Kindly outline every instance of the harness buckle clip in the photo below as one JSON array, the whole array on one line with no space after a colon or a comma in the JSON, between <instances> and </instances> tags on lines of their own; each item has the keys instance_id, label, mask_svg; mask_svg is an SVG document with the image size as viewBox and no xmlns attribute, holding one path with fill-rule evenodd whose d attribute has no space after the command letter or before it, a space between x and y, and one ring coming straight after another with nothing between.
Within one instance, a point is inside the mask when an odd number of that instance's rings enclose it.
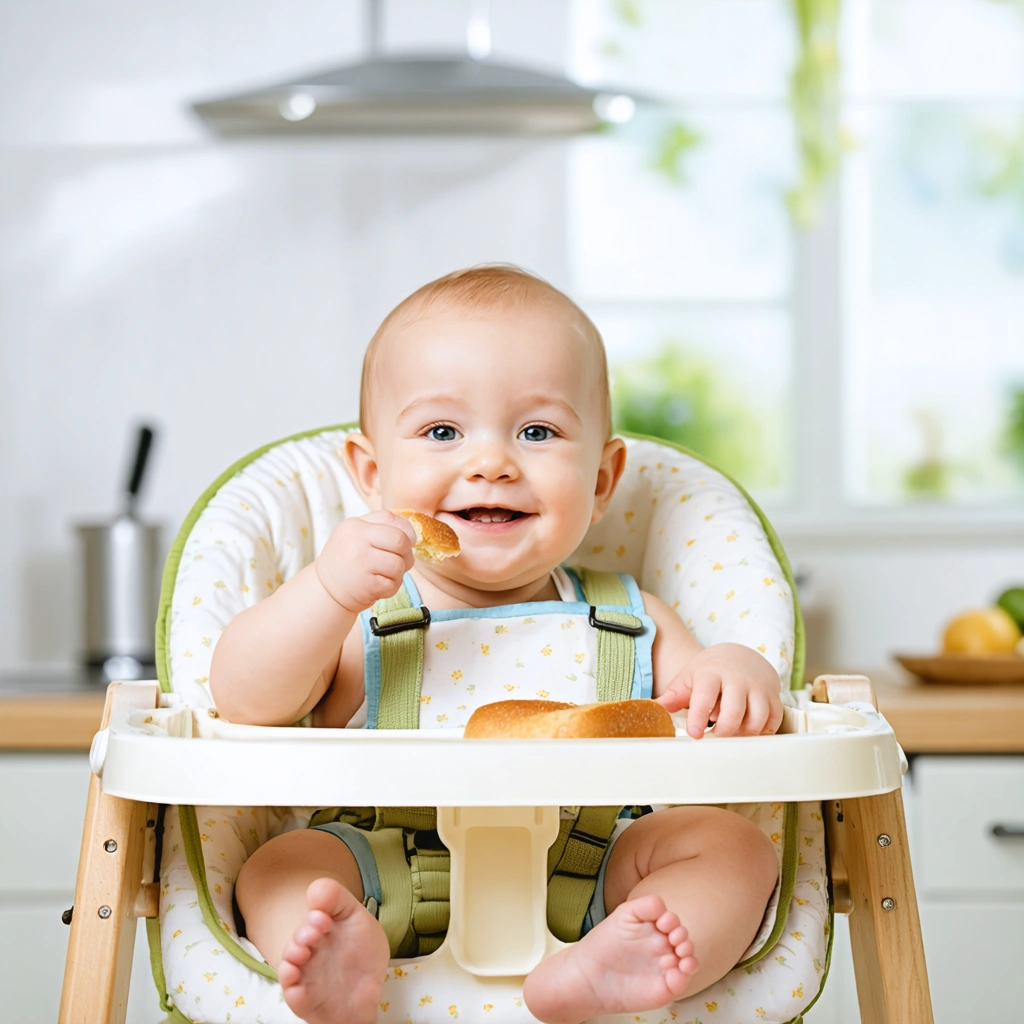
<instances>
[{"instance_id":1,"label":"harness buckle clip","mask_svg":"<svg viewBox=\"0 0 1024 1024\"><path fill-rule=\"evenodd\" d=\"M632 625L616 622L606 619L597 617L597 610L595 606L590 606L589 611L588 621L591 626L599 629L635 637L643 634L645 630L644 624Z\"/></svg>"},{"instance_id":2,"label":"harness buckle clip","mask_svg":"<svg viewBox=\"0 0 1024 1024\"><path fill-rule=\"evenodd\" d=\"M419 610L422 614L422 619L403 622L398 622L386 625L380 627L376 616L370 616L369 625L372 633L377 637L400 632L411 629L424 629L428 627L431 621L429 609L425 606L421 606Z\"/></svg>"}]
</instances>

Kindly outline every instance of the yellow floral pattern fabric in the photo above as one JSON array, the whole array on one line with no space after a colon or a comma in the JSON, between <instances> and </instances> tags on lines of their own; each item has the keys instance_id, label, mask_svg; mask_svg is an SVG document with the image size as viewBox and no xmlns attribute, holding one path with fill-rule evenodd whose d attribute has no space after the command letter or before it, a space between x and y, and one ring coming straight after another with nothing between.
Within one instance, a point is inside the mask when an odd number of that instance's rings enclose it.
<instances>
[{"instance_id":1,"label":"yellow floral pattern fabric","mask_svg":"<svg viewBox=\"0 0 1024 1024\"><path fill-rule=\"evenodd\" d=\"M741 642L765 654L787 686L793 655L793 598L755 512L728 481L695 459L651 442L629 440L627 470L605 518L593 526L569 563L628 574L675 609L702 643ZM199 516L186 541L175 582L168 633L169 681L187 705L210 707L209 666L217 640L232 617L272 592L316 557L334 526L346 516L365 514L367 507L346 475L338 452L346 432L327 431L274 447L225 483ZM804 804L799 815L800 866L783 937L767 957L748 969L736 969L706 991L661 1010L617 1018L639 1024L691 1024L717 1021L780 1024L797 1016L815 997L824 970L828 920L823 828L819 804ZM282 1000L279 988L232 957L206 928L186 861L175 808L167 810L161 873L160 931L168 997L190 1020L223 1024L292 1024L296 1019ZM475 978L455 969L443 948L429 958L392 963L376 1019L399 1024L437 1024L457 1019L515 1024L532 1021L516 982ZM231 899L236 872L257 846L279 832L307 824L310 809L196 808L208 886L225 930L235 935ZM441 710L441 694L481 685L477 666L503 656L506 632L475 638L474 663L451 660L459 647L436 626L430 629L431 647L432 681L424 692L434 713L449 716L438 727L458 726L470 702ZM564 640L547 632L532 658L585 679L591 655L567 625ZM736 807L778 839L779 804ZM772 907L748 954L763 944L776 914ZM545 696L527 687L502 694L517 697ZM514 660L510 676L497 684L517 686ZM493 623L511 632L514 622Z\"/></svg>"},{"instance_id":2,"label":"yellow floral pattern fabric","mask_svg":"<svg viewBox=\"0 0 1024 1024\"><path fill-rule=\"evenodd\" d=\"M583 704L597 701L595 667L597 652L597 631L589 625L586 615L536 611L532 614L503 616L444 618L435 616L426 634L421 692L420 729L463 728L473 711L484 704L507 699L548 699ZM562 601L577 602L574 585L561 567L553 575Z\"/></svg>"}]
</instances>

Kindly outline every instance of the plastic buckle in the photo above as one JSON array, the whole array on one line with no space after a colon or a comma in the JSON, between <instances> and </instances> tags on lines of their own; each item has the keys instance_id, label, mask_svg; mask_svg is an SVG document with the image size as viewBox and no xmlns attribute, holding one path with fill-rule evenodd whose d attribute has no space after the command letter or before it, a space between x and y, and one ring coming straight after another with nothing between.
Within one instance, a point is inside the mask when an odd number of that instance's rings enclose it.
<instances>
[{"instance_id":1,"label":"plastic buckle","mask_svg":"<svg viewBox=\"0 0 1024 1024\"><path fill-rule=\"evenodd\" d=\"M426 606L422 606L418 609L422 612L422 619L395 623L379 627L376 616L370 616L369 623L371 631L376 637L401 632L406 630L426 628L431 622L429 610Z\"/></svg>"},{"instance_id":2,"label":"plastic buckle","mask_svg":"<svg viewBox=\"0 0 1024 1024\"><path fill-rule=\"evenodd\" d=\"M605 619L599 619L597 616L597 610L595 606L590 606L589 611L588 622L593 627L611 632L614 632L636 637L641 635L645 632L645 627L642 623L636 626L618 623Z\"/></svg>"}]
</instances>

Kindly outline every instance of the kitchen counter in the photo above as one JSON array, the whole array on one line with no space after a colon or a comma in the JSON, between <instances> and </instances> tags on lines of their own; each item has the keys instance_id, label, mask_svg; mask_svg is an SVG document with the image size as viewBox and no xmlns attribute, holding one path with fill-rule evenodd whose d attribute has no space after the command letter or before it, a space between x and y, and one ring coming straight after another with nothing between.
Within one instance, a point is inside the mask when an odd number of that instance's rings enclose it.
<instances>
[{"instance_id":1,"label":"kitchen counter","mask_svg":"<svg viewBox=\"0 0 1024 1024\"><path fill-rule=\"evenodd\" d=\"M1024 753L1024 685L965 685L921 683L912 676L893 672L877 671L870 675L880 709L892 726L901 745L907 753Z\"/></svg>"},{"instance_id":2,"label":"kitchen counter","mask_svg":"<svg viewBox=\"0 0 1024 1024\"><path fill-rule=\"evenodd\" d=\"M1024 686L960 686L941 684L922 684L895 672L877 671L870 674L881 707L906 753L1024 753ZM69 672L63 675L25 675L0 677L0 750L88 750L101 718L105 688L95 675Z\"/></svg>"},{"instance_id":3,"label":"kitchen counter","mask_svg":"<svg viewBox=\"0 0 1024 1024\"><path fill-rule=\"evenodd\" d=\"M99 674L85 671L45 672L27 670L20 673L0 676L0 750L17 751L87 751L99 726L105 699L105 686Z\"/></svg>"}]
</instances>

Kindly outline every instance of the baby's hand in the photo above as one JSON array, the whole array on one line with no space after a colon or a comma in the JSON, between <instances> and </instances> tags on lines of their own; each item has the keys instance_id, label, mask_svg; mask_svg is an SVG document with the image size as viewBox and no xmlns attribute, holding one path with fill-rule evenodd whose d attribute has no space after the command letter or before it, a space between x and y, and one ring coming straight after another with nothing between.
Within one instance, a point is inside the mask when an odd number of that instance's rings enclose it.
<instances>
[{"instance_id":1,"label":"baby's hand","mask_svg":"<svg viewBox=\"0 0 1024 1024\"><path fill-rule=\"evenodd\" d=\"M318 578L328 593L341 607L356 614L372 606L377 600L392 597L401 587L404 574L414 563L413 548L416 538L412 525L405 519L389 511L378 511L361 517L343 520L333 531L315 563Z\"/></svg>"},{"instance_id":2,"label":"baby's hand","mask_svg":"<svg viewBox=\"0 0 1024 1024\"><path fill-rule=\"evenodd\" d=\"M715 722L714 735L719 736L772 734L777 731L783 717L779 676L767 660L751 649L738 644L724 643L700 650L657 699L670 713L688 707L687 734L696 739L701 738L711 719Z\"/></svg>"}]
</instances>

